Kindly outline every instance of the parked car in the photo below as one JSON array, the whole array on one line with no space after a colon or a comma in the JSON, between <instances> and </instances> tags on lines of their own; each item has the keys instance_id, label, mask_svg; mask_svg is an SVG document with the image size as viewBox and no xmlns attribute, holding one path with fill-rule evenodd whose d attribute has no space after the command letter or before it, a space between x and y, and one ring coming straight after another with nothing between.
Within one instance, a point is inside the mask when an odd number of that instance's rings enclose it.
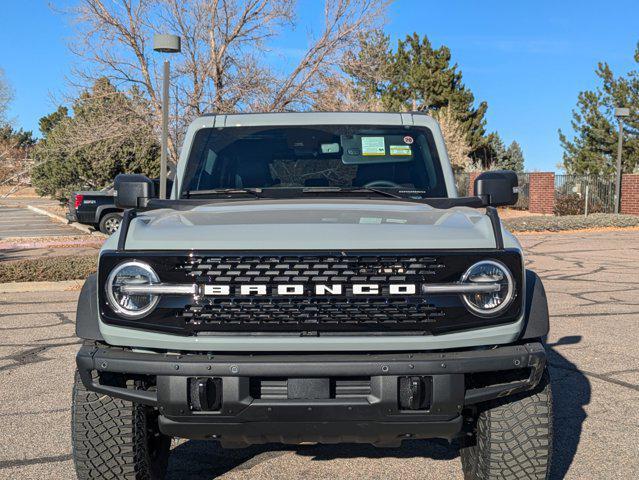
<instances>
[{"instance_id":1,"label":"parked car","mask_svg":"<svg viewBox=\"0 0 639 480\"><path fill-rule=\"evenodd\" d=\"M114 197L116 192L111 185L101 190L97 191L74 191L68 204L68 212L66 216L69 221L89 225L103 233L109 235L113 234L119 227L122 219L123 209L116 206ZM159 180L155 179L156 191L159 191ZM168 181L168 188L171 188L172 182Z\"/></svg>"}]
</instances>

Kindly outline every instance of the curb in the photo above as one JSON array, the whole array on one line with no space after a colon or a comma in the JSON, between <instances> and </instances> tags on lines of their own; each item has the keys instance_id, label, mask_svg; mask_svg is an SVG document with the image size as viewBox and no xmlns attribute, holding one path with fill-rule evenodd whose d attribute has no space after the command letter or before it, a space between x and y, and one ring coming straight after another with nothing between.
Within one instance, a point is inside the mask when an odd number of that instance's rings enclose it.
<instances>
[{"instance_id":1,"label":"curb","mask_svg":"<svg viewBox=\"0 0 639 480\"><path fill-rule=\"evenodd\" d=\"M89 227L75 222L69 222L66 218L31 205L27 205L28 209L36 213L47 216L57 221L68 225L74 228L90 235L96 234L101 236L105 236L101 232L97 232Z\"/></svg>"},{"instance_id":2,"label":"curb","mask_svg":"<svg viewBox=\"0 0 639 480\"><path fill-rule=\"evenodd\" d=\"M69 281L47 282L49 281L39 282L16 282L0 283L0 293L12 293L35 292L49 292L72 291L80 290L85 280L67 280Z\"/></svg>"}]
</instances>

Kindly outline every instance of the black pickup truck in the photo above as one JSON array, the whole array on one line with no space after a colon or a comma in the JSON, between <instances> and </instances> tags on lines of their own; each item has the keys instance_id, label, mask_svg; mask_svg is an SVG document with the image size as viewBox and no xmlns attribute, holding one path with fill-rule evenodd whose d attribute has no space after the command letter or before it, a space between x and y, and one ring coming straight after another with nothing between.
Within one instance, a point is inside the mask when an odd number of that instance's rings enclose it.
<instances>
[{"instance_id":1,"label":"black pickup truck","mask_svg":"<svg viewBox=\"0 0 639 480\"><path fill-rule=\"evenodd\" d=\"M65 215L70 222L76 222L92 226L105 234L110 235L118 229L122 218L123 210L115 206L115 190L110 186L98 191L81 191L73 192L68 203L68 213ZM170 193L173 182L169 178L167 181L167 188ZM159 179L152 179L156 187L156 192L159 191Z\"/></svg>"},{"instance_id":2,"label":"black pickup truck","mask_svg":"<svg viewBox=\"0 0 639 480\"><path fill-rule=\"evenodd\" d=\"M114 197L114 191L111 187L100 191L79 191L73 193L68 203L68 212L66 216L69 221L90 225L108 235L114 233L119 227L122 217L123 210L115 206Z\"/></svg>"}]
</instances>

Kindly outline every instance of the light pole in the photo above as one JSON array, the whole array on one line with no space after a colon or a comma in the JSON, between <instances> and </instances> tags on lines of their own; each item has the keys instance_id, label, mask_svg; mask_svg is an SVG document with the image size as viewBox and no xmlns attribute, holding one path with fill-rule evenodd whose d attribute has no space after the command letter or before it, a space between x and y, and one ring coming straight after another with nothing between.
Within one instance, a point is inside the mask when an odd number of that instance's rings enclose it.
<instances>
[{"instance_id":1,"label":"light pole","mask_svg":"<svg viewBox=\"0 0 639 480\"><path fill-rule=\"evenodd\" d=\"M630 115L630 108L615 108L615 116L618 120L619 124L619 130L618 147L616 169L615 199L615 212L616 214L620 213L621 203L621 190L622 168L622 157L623 135L623 119Z\"/></svg>"},{"instance_id":2,"label":"light pole","mask_svg":"<svg viewBox=\"0 0 639 480\"><path fill-rule=\"evenodd\" d=\"M159 199L166 199L167 173L168 141L169 94L170 66L168 59L165 59L163 66L163 88L162 111L162 131L161 154L160 186ZM181 40L179 36L166 34L155 34L153 40L153 48L155 52L170 53L179 53L181 50Z\"/></svg>"}]
</instances>

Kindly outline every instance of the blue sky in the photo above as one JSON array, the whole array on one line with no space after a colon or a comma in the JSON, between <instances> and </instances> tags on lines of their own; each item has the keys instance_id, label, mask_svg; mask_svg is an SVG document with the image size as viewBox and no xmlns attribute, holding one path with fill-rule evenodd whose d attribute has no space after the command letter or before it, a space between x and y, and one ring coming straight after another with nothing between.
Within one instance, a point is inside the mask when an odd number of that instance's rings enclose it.
<instances>
[{"instance_id":1,"label":"blue sky","mask_svg":"<svg viewBox=\"0 0 639 480\"><path fill-rule=\"evenodd\" d=\"M507 1L447 0L396 0L389 12L387 31L394 40L414 31L427 35L435 46L447 44L464 75L464 80L478 99L488 101L487 129L498 131L507 143L515 139L522 145L528 170L553 170L562 159L557 130L570 131L571 110L575 104L578 92L596 86L594 70L598 61L606 60L617 74L637 68L632 55L639 39L639 1L619 0L606 4L601 2L564 0ZM65 77L76 60L66 47L72 34L67 18L53 11L46 0L3 1L0 19L0 65L16 93L11 112L18 126L37 131L37 119L55 109L55 98L61 98L66 88ZM295 57L296 48L306 41L306 26L283 35L277 47ZM321 19L321 2L317 0L299 0L302 24L311 25Z\"/></svg>"}]
</instances>

